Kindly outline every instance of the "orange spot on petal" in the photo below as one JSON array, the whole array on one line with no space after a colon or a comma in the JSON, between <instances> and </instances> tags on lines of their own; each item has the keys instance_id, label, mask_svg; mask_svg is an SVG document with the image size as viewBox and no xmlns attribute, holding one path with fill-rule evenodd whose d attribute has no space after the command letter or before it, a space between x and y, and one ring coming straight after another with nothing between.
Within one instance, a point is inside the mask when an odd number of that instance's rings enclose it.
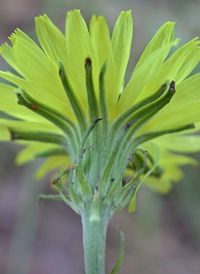
<instances>
[{"instance_id":1,"label":"orange spot on petal","mask_svg":"<svg viewBox=\"0 0 200 274\"><path fill-rule=\"evenodd\" d=\"M37 109L37 105L36 104L32 104L31 107L32 110L36 110Z\"/></svg>"}]
</instances>

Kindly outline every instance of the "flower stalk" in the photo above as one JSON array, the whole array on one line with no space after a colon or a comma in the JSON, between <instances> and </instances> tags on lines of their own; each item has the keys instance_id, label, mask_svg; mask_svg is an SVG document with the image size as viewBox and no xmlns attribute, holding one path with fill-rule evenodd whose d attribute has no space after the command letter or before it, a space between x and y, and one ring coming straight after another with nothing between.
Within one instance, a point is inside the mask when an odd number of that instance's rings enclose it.
<instances>
[{"instance_id":1,"label":"flower stalk","mask_svg":"<svg viewBox=\"0 0 200 274\"><path fill-rule=\"evenodd\" d=\"M105 255L106 235L107 227L109 218L108 217L107 211L105 207L103 208L100 202L97 207L93 204L92 208L88 207L82 215L83 239L84 250L85 264L85 270L87 274L91 274L95 273L100 274L105 274ZM93 203L98 203L98 197L95 196L99 194L95 193L94 199Z\"/></svg>"}]
</instances>

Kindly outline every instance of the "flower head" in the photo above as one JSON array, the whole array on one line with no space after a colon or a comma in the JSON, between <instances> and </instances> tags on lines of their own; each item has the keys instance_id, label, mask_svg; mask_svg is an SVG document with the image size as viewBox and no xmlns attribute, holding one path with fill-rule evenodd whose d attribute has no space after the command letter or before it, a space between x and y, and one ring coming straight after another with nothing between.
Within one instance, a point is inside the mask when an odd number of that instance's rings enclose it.
<instances>
[{"instance_id":1,"label":"flower head","mask_svg":"<svg viewBox=\"0 0 200 274\"><path fill-rule=\"evenodd\" d=\"M93 16L90 22L89 31L79 11L75 10L67 13L66 24L66 35L62 34L46 15L36 17L36 31L41 48L28 37L25 33L18 29L10 36L11 46L6 43L1 46L0 53L16 73L0 71L0 76L15 85L0 84L1 103L0 110L9 115L9 119L0 119L1 141L11 140L26 146L17 157L17 163L21 164L39 157L48 157L35 176L41 177L49 171L59 168L61 172L54 181L63 200L80 213L86 201L91 201L94 211L97 196L101 197L104 204L109 206L111 215L120 210L130 201L130 210L134 210L136 193L142 182L156 190L165 193L171 188L171 182L179 180L181 176L180 165L196 164L195 160L187 156L181 156L179 152L194 152L200 149L200 137L194 134L199 130L200 112L200 74L188 77L200 59L199 41L194 39L177 49L171 56L167 57L172 47L177 46L178 40L174 40L174 22L167 22L162 26L144 50L127 84L124 80L130 53L133 27L130 11L121 13L116 23L111 37L106 21L102 16ZM67 187L61 183L61 176L65 173L69 174ZM64 190L69 196L64 195ZM124 174L128 179L124 180Z\"/></svg>"}]
</instances>

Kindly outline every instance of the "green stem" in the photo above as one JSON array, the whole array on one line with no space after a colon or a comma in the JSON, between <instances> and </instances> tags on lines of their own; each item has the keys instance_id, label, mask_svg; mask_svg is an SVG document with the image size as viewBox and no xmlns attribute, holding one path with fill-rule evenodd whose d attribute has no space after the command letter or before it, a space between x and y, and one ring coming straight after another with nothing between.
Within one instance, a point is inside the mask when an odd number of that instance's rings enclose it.
<instances>
[{"instance_id":1,"label":"green stem","mask_svg":"<svg viewBox=\"0 0 200 274\"><path fill-rule=\"evenodd\" d=\"M82 214L83 237L84 252L85 260L85 268L86 274L105 274L105 252L106 234L108 222L108 218L106 218L104 214L104 216L99 216L99 219L92 218L89 214L86 213Z\"/></svg>"}]
</instances>

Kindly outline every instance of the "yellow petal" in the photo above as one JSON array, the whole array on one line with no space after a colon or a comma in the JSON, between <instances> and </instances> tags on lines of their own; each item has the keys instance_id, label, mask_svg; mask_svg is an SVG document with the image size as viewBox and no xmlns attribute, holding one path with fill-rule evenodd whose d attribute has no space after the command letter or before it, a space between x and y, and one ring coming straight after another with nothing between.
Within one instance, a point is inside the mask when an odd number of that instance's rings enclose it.
<instances>
[{"instance_id":1,"label":"yellow petal","mask_svg":"<svg viewBox=\"0 0 200 274\"><path fill-rule=\"evenodd\" d=\"M48 57L50 59L54 62L58 68L58 64L59 60L62 60L66 67L67 61L67 56L66 52L67 50L65 37L61 32L53 23L48 17L47 15L43 15L35 18L37 36L41 46Z\"/></svg>"},{"instance_id":2,"label":"yellow petal","mask_svg":"<svg viewBox=\"0 0 200 274\"><path fill-rule=\"evenodd\" d=\"M159 146L172 151L182 152L187 153L200 151L200 136L196 135L194 136L190 135L186 136L175 136L169 135L171 136L164 136L156 139L155 143Z\"/></svg>"},{"instance_id":3,"label":"yellow petal","mask_svg":"<svg viewBox=\"0 0 200 274\"><path fill-rule=\"evenodd\" d=\"M192 60L197 58L199 61L199 52L196 51L197 45L198 47L199 42L194 39L181 47L163 64L155 76L145 87L138 97L137 100L138 101L152 94L157 90L165 83L168 81L172 81L173 80L178 84L180 80L179 78L180 76L179 72L182 66L188 63L188 57L192 58L191 62ZM189 66L186 70L184 76L185 78L191 71L191 67Z\"/></svg>"},{"instance_id":4,"label":"yellow petal","mask_svg":"<svg viewBox=\"0 0 200 274\"><path fill-rule=\"evenodd\" d=\"M20 119L32 121L40 121L45 123L46 121L47 123L49 122L42 117L24 107L19 105L17 102L17 98L15 94L14 93L14 87L4 84L0 83L0 98L1 102L0 106L0 110L10 115Z\"/></svg>"},{"instance_id":5,"label":"yellow petal","mask_svg":"<svg viewBox=\"0 0 200 274\"><path fill-rule=\"evenodd\" d=\"M116 81L117 76L116 75L116 70L117 70L116 66L114 62L113 52L112 52L110 36L109 29L105 20L102 16L96 17L98 16L93 16L90 23L90 27L91 39L95 53L95 55L97 58L98 63L98 67L101 68L105 61L107 61L106 79L105 83L106 89L106 95L108 103L109 112L110 114L111 120L114 118L116 105L113 100L113 95L113 90L117 91L117 89L119 90L118 84Z\"/></svg>"},{"instance_id":6,"label":"yellow petal","mask_svg":"<svg viewBox=\"0 0 200 274\"><path fill-rule=\"evenodd\" d=\"M131 11L127 11L129 12L122 12L119 17L114 27L114 28L111 41L112 50L113 54L114 66L113 76L110 80L112 85L112 89L109 93L108 100L110 102L110 106L113 110L114 109L117 103L118 98L124 83L124 78L130 54L132 38L133 26Z\"/></svg>"},{"instance_id":7,"label":"yellow petal","mask_svg":"<svg viewBox=\"0 0 200 274\"><path fill-rule=\"evenodd\" d=\"M164 107L155 117L155 118L151 120L143 130L147 131L148 130L159 130L171 127L177 127L181 125L198 122L200 121L200 95L199 97L200 91L200 73L199 73L191 77L178 84L176 88L176 92L169 104Z\"/></svg>"},{"instance_id":8,"label":"yellow petal","mask_svg":"<svg viewBox=\"0 0 200 274\"><path fill-rule=\"evenodd\" d=\"M27 91L28 93L38 101L45 105L46 104L48 104L51 108L55 109L63 114L64 114L72 119L73 119L73 115L71 109L66 103L68 101L63 100L63 98L66 98L66 95L62 98L57 97L57 94L53 94L49 92L49 90L38 86L31 82L17 76L9 72L6 72L0 71L0 77L14 84L18 87L20 87Z\"/></svg>"},{"instance_id":9,"label":"yellow petal","mask_svg":"<svg viewBox=\"0 0 200 274\"><path fill-rule=\"evenodd\" d=\"M0 141L10 141L11 139L10 133L7 126L5 125L0 125Z\"/></svg>"},{"instance_id":10,"label":"yellow petal","mask_svg":"<svg viewBox=\"0 0 200 274\"><path fill-rule=\"evenodd\" d=\"M149 176L149 178L148 176L144 182L144 186L145 185L151 189L157 192L162 194L166 194L171 190L172 186L172 185L169 179L164 179L158 178L151 176Z\"/></svg>"},{"instance_id":11,"label":"yellow petal","mask_svg":"<svg viewBox=\"0 0 200 274\"><path fill-rule=\"evenodd\" d=\"M49 157L38 170L35 175L35 178L38 179L42 179L46 174L55 170L55 169L59 169L59 171L66 169L70 164L71 162L70 158L67 156L51 156L53 157Z\"/></svg>"},{"instance_id":12,"label":"yellow petal","mask_svg":"<svg viewBox=\"0 0 200 274\"><path fill-rule=\"evenodd\" d=\"M169 43L154 51L149 55L146 58L145 62L142 63L138 69L134 71L120 98L118 105L118 108L117 113L119 114L124 111L128 108L132 106L134 102L146 85L150 82L157 72L165 58L172 46L177 44L177 40L173 41L175 42Z\"/></svg>"},{"instance_id":13,"label":"yellow petal","mask_svg":"<svg viewBox=\"0 0 200 274\"><path fill-rule=\"evenodd\" d=\"M180 165L181 166L190 164L189 165L197 166L198 164L198 162L194 159L190 157L183 155L171 153L168 151L162 151L161 159L160 162L160 166L165 168L166 167L171 165L171 166L176 165Z\"/></svg>"},{"instance_id":14,"label":"yellow petal","mask_svg":"<svg viewBox=\"0 0 200 274\"><path fill-rule=\"evenodd\" d=\"M58 145L33 142L30 146L30 144L28 145L17 154L17 156L15 160L17 165L22 165L28 162L32 161L36 159L36 153L44 151L50 149L56 148L60 147Z\"/></svg>"},{"instance_id":15,"label":"yellow petal","mask_svg":"<svg viewBox=\"0 0 200 274\"><path fill-rule=\"evenodd\" d=\"M0 48L0 53L6 62L14 69L19 73L22 74L16 65L14 59L13 60L12 48L9 44L8 46L8 43L4 43Z\"/></svg>"},{"instance_id":16,"label":"yellow petal","mask_svg":"<svg viewBox=\"0 0 200 274\"><path fill-rule=\"evenodd\" d=\"M127 108L131 106L146 84L152 79L159 69L166 58L170 50L173 45L177 45L178 40L173 42L174 32L174 22L167 22L161 27L147 46L141 56L134 70L132 75L121 96L118 106L118 113L120 113Z\"/></svg>"},{"instance_id":17,"label":"yellow petal","mask_svg":"<svg viewBox=\"0 0 200 274\"><path fill-rule=\"evenodd\" d=\"M106 21L104 17L102 16L98 16L93 15L91 20L90 23L90 31L91 39L95 53L95 54L97 57L98 64L100 68L101 68L104 63L108 58L108 57L111 53L111 45L109 29Z\"/></svg>"},{"instance_id":18,"label":"yellow petal","mask_svg":"<svg viewBox=\"0 0 200 274\"><path fill-rule=\"evenodd\" d=\"M169 44L172 46L173 45L172 42L174 38L174 22L166 22L157 32L153 38L149 43L143 52L134 70L134 73L145 61L146 63L146 59L154 52ZM170 48L167 48L165 52L163 52L163 61L164 61L168 54L170 50Z\"/></svg>"},{"instance_id":19,"label":"yellow petal","mask_svg":"<svg viewBox=\"0 0 200 274\"><path fill-rule=\"evenodd\" d=\"M67 13L66 24L66 32L67 54L67 60L68 64L66 69L72 85L80 100L85 109L87 105L86 88L85 81L85 59L89 57L92 61L93 67L94 84L97 93L98 79L98 74L99 68L97 68L97 60L96 60L90 36L85 22L81 15L79 10L75 10Z\"/></svg>"},{"instance_id":20,"label":"yellow petal","mask_svg":"<svg viewBox=\"0 0 200 274\"><path fill-rule=\"evenodd\" d=\"M11 139L10 133L9 131L9 127L15 130L19 130L21 132L35 131L39 131L46 132L44 131L56 133L63 134L57 127L52 124L35 122L23 121L12 120L6 119L0 119L0 132L2 132L2 134L0 134L0 140L5 141L10 141ZM18 141L21 142L21 140Z\"/></svg>"},{"instance_id":21,"label":"yellow petal","mask_svg":"<svg viewBox=\"0 0 200 274\"><path fill-rule=\"evenodd\" d=\"M34 42L30 43L29 40L25 40L18 36L17 32L12 38L13 44L13 57L17 66L26 78L35 85L43 89L48 90L49 94L53 94L57 97L61 99L66 98L66 104L68 103L66 95L59 76L58 69L44 53Z\"/></svg>"}]
</instances>

